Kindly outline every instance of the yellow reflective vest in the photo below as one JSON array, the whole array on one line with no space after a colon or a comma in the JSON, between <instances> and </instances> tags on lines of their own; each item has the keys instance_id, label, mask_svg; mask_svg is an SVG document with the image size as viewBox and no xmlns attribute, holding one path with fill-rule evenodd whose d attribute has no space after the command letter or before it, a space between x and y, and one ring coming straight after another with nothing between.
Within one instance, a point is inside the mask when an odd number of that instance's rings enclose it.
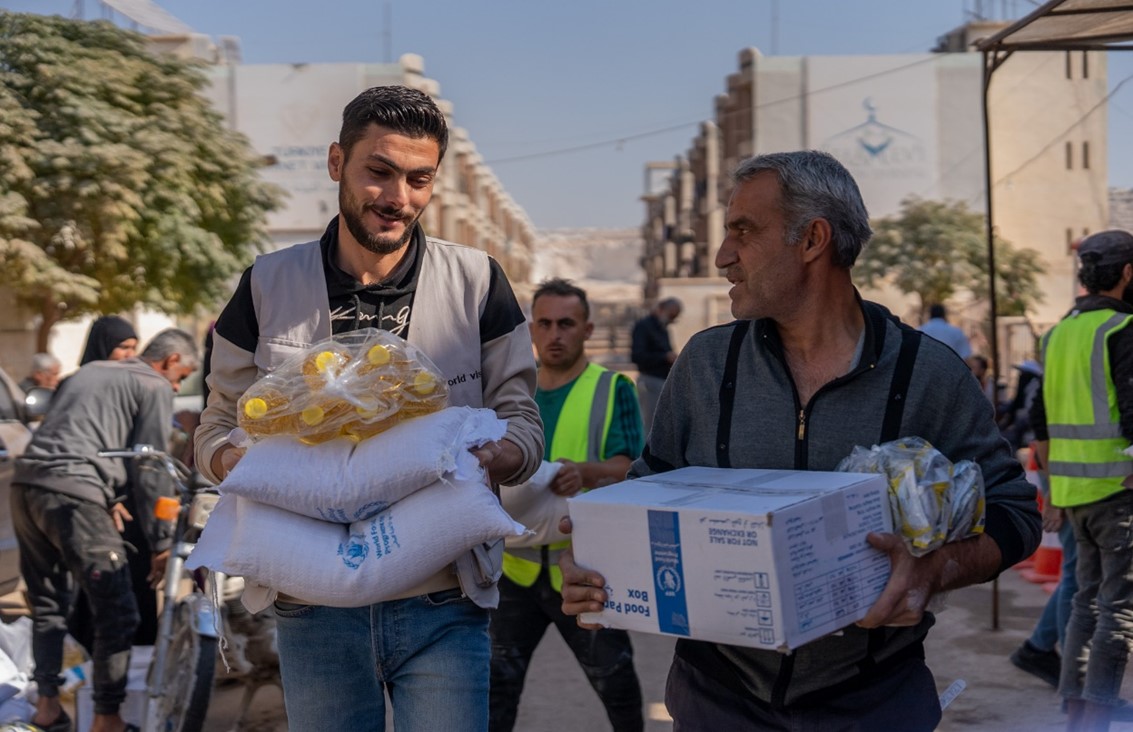
<instances>
[{"instance_id":1,"label":"yellow reflective vest","mask_svg":"<svg viewBox=\"0 0 1133 732\"><path fill-rule=\"evenodd\" d=\"M617 379L621 375L591 362L575 381L565 400L550 442L549 456L551 460L566 459L576 462L599 462L606 459L605 445L613 417ZM537 579L543 566L547 564L552 588L561 592L562 575L557 563L558 555L570 544L566 542L540 547L506 549L503 559L503 573L509 580L523 587L530 587Z\"/></svg>"},{"instance_id":2,"label":"yellow reflective vest","mask_svg":"<svg viewBox=\"0 0 1133 732\"><path fill-rule=\"evenodd\" d=\"M1043 340L1044 364L1043 397L1050 441L1049 468L1052 504L1062 508L1095 503L1123 489L1122 480L1133 472L1133 459L1122 452L1131 445L1121 434L1116 391L1110 368L1108 338L1133 322L1133 316L1106 309L1072 313L1047 333Z\"/></svg>"}]
</instances>

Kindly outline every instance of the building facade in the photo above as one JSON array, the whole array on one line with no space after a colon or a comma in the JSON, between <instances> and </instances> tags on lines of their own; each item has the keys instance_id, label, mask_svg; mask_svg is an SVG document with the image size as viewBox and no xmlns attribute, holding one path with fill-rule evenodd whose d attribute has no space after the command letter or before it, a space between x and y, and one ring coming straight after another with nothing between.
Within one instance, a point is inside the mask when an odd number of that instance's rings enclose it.
<instances>
[{"instance_id":1,"label":"building facade","mask_svg":"<svg viewBox=\"0 0 1133 732\"><path fill-rule=\"evenodd\" d=\"M715 99L715 121L704 124L687 152L674 160L666 185L645 191L644 254L646 300L687 292L686 313L673 329L680 343L697 330L730 318L726 285L712 263L723 236L723 212L731 190L730 174L741 160L754 154L803 149L824 149L839 159L854 174L873 219L895 215L906 197L962 201L974 212L985 212L984 141L982 122L983 55L969 51L973 42L1003 27L1001 23L972 23L944 36L933 53L889 56L767 57L754 48L740 51L737 71L726 78L726 91ZM1045 300L1030 314L1030 329L1041 334L1064 314L1077 289L1072 244L1084 235L1108 226L1105 53L1016 53L993 75L990 92L994 223L999 235L1017 247L1037 250L1046 269L1039 282ZM949 305L954 318L979 341L988 306L981 293L962 293ZM865 293L914 323L918 312L912 300L889 288Z\"/></svg>"}]
</instances>

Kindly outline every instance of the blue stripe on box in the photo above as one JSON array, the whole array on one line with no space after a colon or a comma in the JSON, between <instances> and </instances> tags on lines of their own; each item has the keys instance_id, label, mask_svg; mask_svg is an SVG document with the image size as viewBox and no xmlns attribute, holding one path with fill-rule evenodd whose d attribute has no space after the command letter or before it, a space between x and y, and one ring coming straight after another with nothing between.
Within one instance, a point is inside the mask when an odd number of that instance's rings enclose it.
<instances>
[{"instance_id":1,"label":"blue stripe on box","mask_svg":"<svg viewBox=\"0 0 1133 732\"><path fill-rule=\"evenodd\" d=\"M690 635L680 543L679 518L677 512L648 510L648 523L658 625L660 632L686 636Z\"/></svg>"}]
</instances>

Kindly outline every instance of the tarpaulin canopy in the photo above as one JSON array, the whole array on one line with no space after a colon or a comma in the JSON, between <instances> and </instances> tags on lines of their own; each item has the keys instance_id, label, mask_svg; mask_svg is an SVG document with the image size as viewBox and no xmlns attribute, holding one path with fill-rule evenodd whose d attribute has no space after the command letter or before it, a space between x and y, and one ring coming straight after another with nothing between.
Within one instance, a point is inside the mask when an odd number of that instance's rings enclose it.
<instances>
[{"instance_id":1,"label":"tarpaulin canopy","mask_svg":"<svg viewBox=\"0 0 1133 732\"><path fill-rule=\"evenodd\" d=\"M992 36L975 43L978 50L988 52L1024 50L1050 51L1055 50L1119 50L1123 48L1133 50L1133 3L1129 0L1051 0L1018 21Z\"/></svg>"}]
</instances>

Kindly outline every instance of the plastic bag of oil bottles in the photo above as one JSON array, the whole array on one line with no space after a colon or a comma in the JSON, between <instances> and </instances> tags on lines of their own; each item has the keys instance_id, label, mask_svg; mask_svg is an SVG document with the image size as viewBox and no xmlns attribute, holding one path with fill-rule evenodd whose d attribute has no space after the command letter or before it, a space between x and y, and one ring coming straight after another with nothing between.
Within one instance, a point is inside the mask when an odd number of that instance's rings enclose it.
<instances>
[{"instance_id":1,"label":"plastic bag of oil bottles","mask_svg":"<svg viewBox=\"0 0 1133 732\"><path fill-rule=\"evenodd\" d=\"M313 345L289 358L277 369L254 383L238 401L238 426L253 440L275 435L291 435L308 444L319 444L340 437L361 441L386 430L402 421L441 410L448 405L448 386L433 362L416 347L388 331L369 328L334 336Z\"/></svg>"},{"instance_id":2,"label":"plastic bag of oil bottles","mask_svg":"<svg viewBox=\"0 0 1133 732\"><path fill-rule=\"evenodd\" d=\"M844 472L881 473L887 476L889 488L888 494L896 532L902 535L913 556L923 556L947 542L969 537L984 532L984 481L979 467L974 461L964 460L954 464L925 440L919 437L909 437L866 448L858 445L835 469Z\"/></svg>"}]
</instances>

